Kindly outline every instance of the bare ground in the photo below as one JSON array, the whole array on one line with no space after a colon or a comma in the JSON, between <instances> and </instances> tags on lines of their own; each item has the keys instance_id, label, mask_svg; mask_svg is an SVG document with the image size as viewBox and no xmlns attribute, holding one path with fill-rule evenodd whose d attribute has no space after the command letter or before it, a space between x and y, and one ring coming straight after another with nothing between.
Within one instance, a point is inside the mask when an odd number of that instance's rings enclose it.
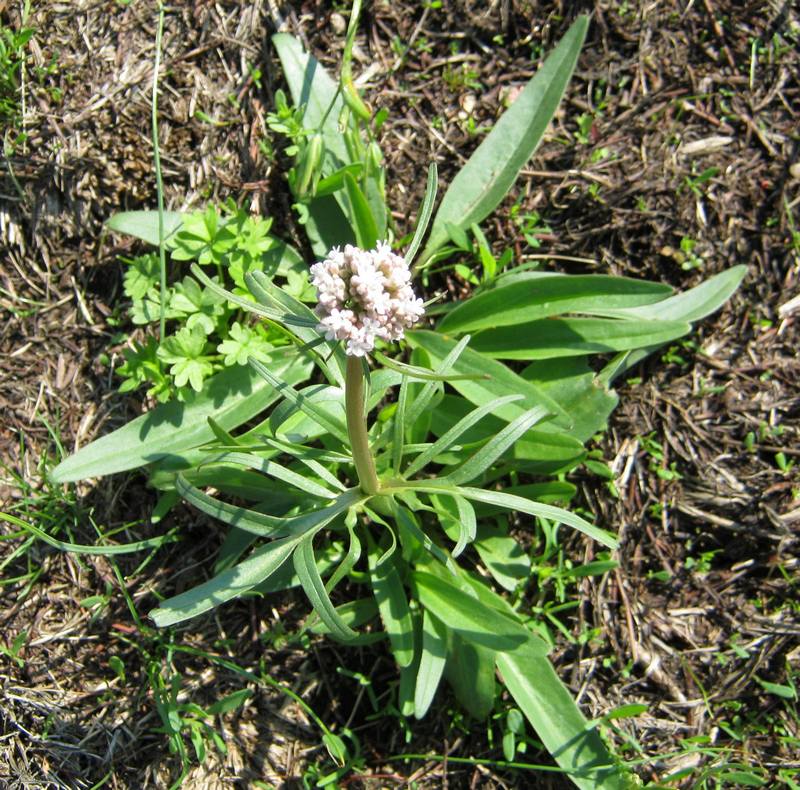
<instances>
[{"instance_id":1,"label":"bare ground","mask_svg":"<svg viewBox=\"0 0 800 790\"><path fill-rule=\"evenodd\" d=\"M797 126L800 20L791 3L758 2L543 3L448 1L439 8L403 1L374 4L365 14L357 55L371 104L391 110L383 135L398 228L407 229L420 199L427 162L436 159L445 184L491 122L580 10L594 15L576 77L544 144L487 230L499 250L590 259L594 264L554 258L550 265L564 271L594 270L662 280L684 289L738 262L750 267L742 290L685 343L645 362L620 389L621 404L597 447L615 470L617 497L596 477L574 475L599 523L621 533L620 569L583 583L581 607L565 623L574 636L596 627L600 636L577 646L565 639L553 659L591 717L623 704L646 703L647 712L623 723L614 741L651 781L688 767L687 787L727 760L759 768L772 788L799 770L797 706L762 684L791 685L798 672L798 526L800 522L798 424L797 298L800 287ZM117 210L155 206L149 130L155 15L150 4L77 1L35 7L24 89L26 142L8 156L0 209L0 393L3 508L81 543L94 541L93 523L133 540L178 527L187 540L164 548L144 568L138 555L118 562L133 606L144 614L168 579L202 573L218 542L212 527L184 510L158 526L147 521L155 497L137 477L106 479L57 496L41 478L48 462L124 422L142 407L116 393L112 371L127 333L118 256L136 250L128 240L103 233L102 222ZM108 559L65 555L36 542L22 552L24 537L6 524L0 550L2 639L7 648L24 631L19 661L0 654L0 787L166 787L181 773L160 726L146 673L163 668L170 646L136 624ZM277 156L270 156L264 117L282 80L268 38L278 26L298 35L334 71L341 50L343 17L337 4L197 1L171 3L166 14L160 128L169 207L200 207L230 196L275 219L274 231L296 240ZM388 656L315 642L302 650L283 639L307 609L300 598L280 596L260 607L245 602L180 634L180 644L268 675L301 695L330 727L356 730L362 757L343 783L350 787L560 787L558 777L451 762L389 759L402 752L502 760L496 724L494 745L487 743L487 725L454 719L448 699L406 739L400 720L387 714L373 720L367 692L339 666L364 673L384 705L396 677ZM292 699L272 686L249 684L254 693L243 709L219 722L229 751L192 770L185 787L298 786L305 767L326 761L318 730ZM202 705L248 684L218 661L183 652L176 659L186 697ZM535 250L526 245L512 216L539 211ZM592 546L574 538L567 551L576 562L592 559ZM18 25L18 6L0 1L3 23ZM703 738L708 754L688 753L682 741ZM124 678L108 661L114 655L124 663ZM547 761L531 750L526 761Z\"/></svg>"}]
</instances>

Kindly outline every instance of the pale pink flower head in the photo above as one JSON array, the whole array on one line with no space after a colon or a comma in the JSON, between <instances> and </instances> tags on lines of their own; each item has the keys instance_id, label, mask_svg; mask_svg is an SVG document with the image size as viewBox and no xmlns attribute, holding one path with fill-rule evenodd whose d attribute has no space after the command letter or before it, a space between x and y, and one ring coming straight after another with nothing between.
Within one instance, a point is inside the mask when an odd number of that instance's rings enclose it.
<instances>
[{"instance_id":1,"label":"pale pink flower head","mask_svg":"<svg viewBox=\"0 0 800 790\"><path fill-rule=\"evenodd\" d=\"M318 330L324 333L327 339L346 341L345 350L348 355L363 356L373 350L376 338L391 341L404 338L404 330L414 325L425 312L422 300L416 297L411 286L411 274L404 258L392 252L388 244L379 241L374 250L366 251L348 244L342 252L338 247L332 249L325 260L311 266L312 283L317 291L318 302L315 311L320 320Z\"/></svg>"}]
</instances>

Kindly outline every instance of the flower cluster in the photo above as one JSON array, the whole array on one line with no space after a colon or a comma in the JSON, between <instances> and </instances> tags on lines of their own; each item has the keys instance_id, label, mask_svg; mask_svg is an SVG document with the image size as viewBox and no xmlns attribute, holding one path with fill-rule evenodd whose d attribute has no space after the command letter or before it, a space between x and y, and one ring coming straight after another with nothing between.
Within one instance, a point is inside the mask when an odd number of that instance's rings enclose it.
<instances>
[{"instance_id":1,"label":"flower cluster","mask_svg":"<svg viewBox=\"0 0 800 790\"><path fill-rule=\"evenodd\" d=\"M411 275L405 259L395 254L386 243L378 243L374 250L366 251L347 244L342 252L338 247L331 250L327 258L311 266L312 284L317 289L318 304L315 311L320 320L318 328L327 338L346 341L345 353L354 356L363 356L373 350L376 337L388 341L402 339L405 329L414 325L424 313L423 301L416 297L410 284Z\"/></svg>"}]
</instances>

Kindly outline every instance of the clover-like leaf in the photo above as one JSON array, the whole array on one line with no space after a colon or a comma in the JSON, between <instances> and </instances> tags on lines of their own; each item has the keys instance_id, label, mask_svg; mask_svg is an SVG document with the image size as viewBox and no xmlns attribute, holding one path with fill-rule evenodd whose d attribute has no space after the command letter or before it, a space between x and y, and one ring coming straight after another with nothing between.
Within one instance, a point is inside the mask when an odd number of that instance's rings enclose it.
<instances>
[{"instance_id":1,"label":"clover-like leaf","mask_svg":"<svg viewBox=\"0 0 800 790\"><path fill-rule=\"evenodd\" d=\"M121 259L127 266L123 279L123 290L128 297L134 300L142 300L150 289L158 287L160 280L160 271L158 254L149 253L132 259L123 257Z\"/></svg>"},{"instance_id":2,"label":"clover-like leaf","mask_svg":"<svg viewBox=\"0 0 800 790\"><path fill-rule=\"evenodd\" d=\"M185 217L182 229L175 235L171 255L174 260L197 260L199 264L220 263L224 254L235 244L236 240L235 234L228 229L215 208L210 205L205 212L196 212Z\"/></svg>"},{"instance_id":3,"label":"clover-like leaf","mask_svg":"<svg viewBox=\"0 0 800 790\"><path fill-rule=\"evenodd\" d=\"M213 333L217 327L220 319L225 313L225 299L209 288L201 288L200 284L192 277L186 276L181 283L177 284L169 303L171 308L187 317L186 326L190 329L198 327L207 335Z\"/></svg>"},{"instance_id":4,"label":"clover-like leaf","mask_svg":"<svg viewBox=\"0 0 800 790\"><path fill-rule=\"evenodd\" d=\"M157 353L159 358L166 363L171 364L170 373L175 379L175 385L179 388L184 387L188 382L194 391L201 391L204 380L215 371L210 357L203 355L207 345L206 336L202 329L196 327L192 330L185 326L175 334L165 339L162 343Z\"/></svg>"},{"instance_id":5,"label":"clover-like leaf","mask_svg":"<svg viewBox=\"0 0 800 790\"><path fill-rule=\"evenodd\" d=\"M237 364L246 365L250 356L262 362L268 361L268 355L272 348L271 344L260 334L257 328L249 327L238 322L234 322L229 331L229 337L217 346L217 351L224 356L224 365L231 366Z\"/></svg>"},{"instance_id":6,"label":"clover-like leaf","mask_svg":"<svg viewBox=\"0 0 800 790\"><path fill-rule=\"evenodd\" d=\"M153 385L148 389L147 394L162 402L168 399L171 393L170 381L157 355L158 344L154 337L149 337L144 344L134 342L133 347L123 351L125 361L116 371L123 381L119 388L119 392L129 392L149 382Z\"/></svg>"}]
</instances>

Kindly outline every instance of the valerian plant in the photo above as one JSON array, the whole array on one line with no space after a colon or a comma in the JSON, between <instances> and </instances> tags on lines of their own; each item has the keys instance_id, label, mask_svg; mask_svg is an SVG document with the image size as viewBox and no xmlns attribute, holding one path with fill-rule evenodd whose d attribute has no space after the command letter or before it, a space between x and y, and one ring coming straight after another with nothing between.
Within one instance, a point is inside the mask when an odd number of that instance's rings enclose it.
<instances>
[{"instance_id":1,"label":"valerian plant","mask_svg":"<svg viewBox=\"0 0 800 790\"><path fill-rule=\"evenodd\" d=\"M601 275L570 276L518 268L507 254L494 264L478 225L503 199L544 133L575 67L589 20L580 17L454 179L434 214L437 177L432 165L414 233L401 255L385 200L385 174L376 138L384 118L367 107L353 86L350 59L358 12L356 2L348 31L341 77L337 82L288 34L274 36L294 106L282 94L269 124L288 138L293 164L287 181L317 262L304 270L317 304L273 275L297 270L298 252L276 240L235 269L230 247L218 243L211 215L168 215L170 249L192 262L175 307L195 316L186 336L158 352L193 389L63 460L51 476L61 483L147 466L152 484L164 492L157 515L180 498L228 527L210 579L161 603L150 615L159 627L175 626L236 598L301 586L314 609L306 628L351 645L387 640L400 672L399 708L405 715L424 716L444 679L472 716L487 717L505 687L562 769L582 788L623 788L635 781L608 750L595 723L587 722L547 657L550 648L519 595L531 570L526 553L509 531L510 513L522 533L537 524L554 541L560 525L579 531L610 551L618 547L614 535L554 503L570 500L573 485L541 476L564 474L586 459L585 442L604 426L618 399L610 386L616 376L723 304L744 275L740 266L678 296L664 285ZM426 306L412 280L426 282L432 267L463 248L468 232L477 240L485 274L468 299ZM113 219L114 228L156 242L154 213L128 213ZM200 334L223 315L236 315L217 349L202 348ZM266 266L262 257L280 249L275 266ZM596 354L608 355L604 366L589 364ZM140 547L98 546L100 553ZM142 299L157 292L136 283Z\"/></svg>"}]
</instances>

